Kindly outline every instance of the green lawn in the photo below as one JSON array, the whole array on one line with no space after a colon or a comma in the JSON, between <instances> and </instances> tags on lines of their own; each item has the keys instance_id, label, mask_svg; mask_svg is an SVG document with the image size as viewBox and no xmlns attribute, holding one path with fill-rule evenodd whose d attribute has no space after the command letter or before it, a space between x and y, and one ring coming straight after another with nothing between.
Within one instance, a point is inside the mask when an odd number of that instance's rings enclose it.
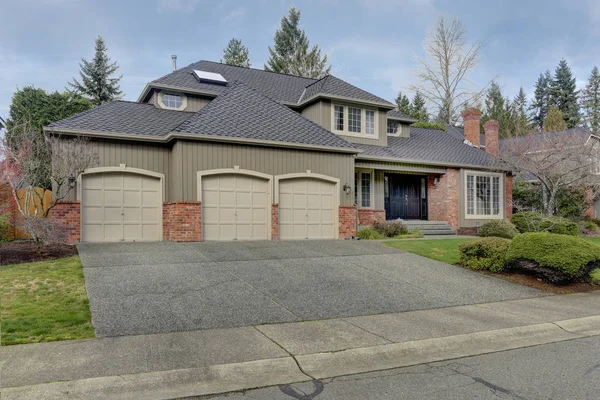
<instances>
[{"instance_id":1,"label":"green lawn","mask_svg":"<svg viewBox=\"0 0 600 400\"><path fill-rule=\"evenodd\" d=\"M0 315L2 335L0 344L5 345L88 338L94 337L94 331L91 322L91 315L84 283L82 266L78 255L57 260L2 266L0 270L0 288L1 294Z\"/></svg>"},{"instance_id":2,"label":"green lawn","mask_svg":"<svg viewBox=\"0 0 600 400\"><path fill-rule=\"evenodd\" d=\"M388 241L383 243L389 246L400 249L405 251L451 264L458 264L460 257L458 248L461 243L472 240L474 239L456 238L449 239L412 240L402 241Z\"/></svg>"}]
</instances>

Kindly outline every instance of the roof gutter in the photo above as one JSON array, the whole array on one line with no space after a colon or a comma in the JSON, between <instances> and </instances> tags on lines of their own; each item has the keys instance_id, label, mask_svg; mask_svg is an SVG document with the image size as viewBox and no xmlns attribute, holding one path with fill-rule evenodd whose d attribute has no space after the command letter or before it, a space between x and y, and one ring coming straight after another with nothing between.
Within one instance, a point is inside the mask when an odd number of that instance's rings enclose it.
<instances>
[{"instance_id":1,"label":"roof gutter","mask_svg":"<svg viewBox=\"0 0 600 400\"><path fill-rule=\"evenodd\" d=\"M340 153L355 154L361 153L362 150L355 148L332 147L306 144L296 143L290 143L274 141L243 138L236 138L205 135L181 132L170 132L166 135L162 136L148 136L128 134L116 132L103 132L83 130L61 129L54 129L44 127L44 133L54 134L83 135L95 138L114 139L160 143L167 143L175 139L186 139L199 141L222 142L252 145L260 145L269 147L290 148L305 150L323 151Z\"/></svg>"},{"instance_id":2,"label":"roof gutter","mask_svg":"<svg viewBox=\"0 0 600 400\"><path fill-rule=\"evenodd\" d=\"M395 158L389 157L373 156L362 154L357 155L357 159L374 161L391 162L428 165L445 167L466 168L476 168L490 170L498 170L510 172L510 169L497 167L477 165L456 163L451 163L431 161L413 159Z\"/></svg>"}]
</instances>

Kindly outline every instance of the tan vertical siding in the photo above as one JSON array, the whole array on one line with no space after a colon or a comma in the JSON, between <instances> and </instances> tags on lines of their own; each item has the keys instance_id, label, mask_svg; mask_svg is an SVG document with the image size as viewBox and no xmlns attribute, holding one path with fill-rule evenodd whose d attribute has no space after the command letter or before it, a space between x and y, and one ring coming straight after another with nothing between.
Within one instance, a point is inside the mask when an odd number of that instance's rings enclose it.
<instances>
[{"instance_id":1,"label":"tan vertical siding","mask_svg":"<svg viewBox=\"0 0 600 400\"><path fill-rule=\"evenodd\" d=\"M170 171L170 160L171 150L169 145L165 144L157 144L129 141L101 140L92 140L92 144L96 150L99 157L99 163L95 167L105 167L112 166L117 167L121 164L125 164L130 167L143 169L164 174L168 183ZM76 200L77 187L69 193L68 200ZM167 189L166 200L169 201L169 192Z\"/></svg>"},{"instance_id":2,"label":"tan vertical siding","mask_svg":"<svg viewBox=\"0 0 600 400\"><path fill-rule=\"evenodd\" d=\"M148 99L148 104L152 104L154 105L156 103L157 97L156 91L153 91L151 96L149 100Z\"/></svg>"},{"instance_id":3,"label":"tan vertical siding","mask_svg":"<svg viewBox=\"0 0 600 400\"><path fill-rule=\"evenodd\" d=\"M213 99L209 97L207 97L187 95L187 106L185 110L185 111L192 112L196 112L200 110L209 103Z\"/></svg>"},{"instance_id":4,"label":"tan vertical siding","mask_svg":"<svg viewBox=\"0 0 600 400\"><path fill-rule=\"evenodd\" d=\"M400 137L410 138L410 125L402 123L400 123L398 129L398 133Z\"/></svg>"},{"instance_id":5,"label":"tan vertical siding","mask_svg":"<svg viewBox=\"0 0 600 400\"><path fill-rule=\"evenodd\" d=\"M321 101L317 101L301 110L301 115L314 122L319 125L324 126L323 110L324 107Z\"/></svg>"},{"instance_id":6,"label":"tan vertical siding","mask_svg":"<svg viewBox=\"0 0 600 400\"><path fill-rule=\"evenodd\" d=\"M295 173L302 173L310 170L315 173L331 176L340 179L340 201L342 205L352 205L354 197L343 192L345 182L353 186L354 158L352 154L330 153L290 149L219 143L205 142L179 141L174 147L173 157L174 163L172 177L174 186L172 190L174 200L181 200L192 201L197 199L197 172L205 170L239 167L272 175ZM179 157L181 161L181 169L177 166Z\"/></svg>"}]
</instances>

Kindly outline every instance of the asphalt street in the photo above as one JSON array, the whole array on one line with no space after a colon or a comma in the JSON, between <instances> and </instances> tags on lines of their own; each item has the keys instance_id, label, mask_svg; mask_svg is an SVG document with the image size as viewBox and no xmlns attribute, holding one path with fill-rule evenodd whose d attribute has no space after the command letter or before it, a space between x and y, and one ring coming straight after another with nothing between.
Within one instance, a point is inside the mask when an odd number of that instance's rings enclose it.
<instances>
[{"instance_id":1,"label":"asphalt street","mask_svg":"<svg viewBox=\"0 0 600 400\"><path fill-rule=\"evenodd\" d=\"M300 399L304 400L377 399L443 400L491 399L542 400L554 399L593 400L600 398L600 336L586 338L448 361L370 373L360 374L297 384L212 396L195 397L195 399L258 400L272 399L277 400Z\"/></svg>"}]
</instances>

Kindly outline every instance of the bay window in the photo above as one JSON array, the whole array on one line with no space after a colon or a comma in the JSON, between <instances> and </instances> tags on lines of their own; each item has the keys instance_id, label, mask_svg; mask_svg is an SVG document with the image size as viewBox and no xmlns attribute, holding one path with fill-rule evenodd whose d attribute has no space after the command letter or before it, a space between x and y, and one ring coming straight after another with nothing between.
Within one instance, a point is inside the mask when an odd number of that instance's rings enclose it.
<instances>
[{"instance_id":1,"label":"bay window","mask_svg":"<svg viewBox=\"0 0 600 400\"><path fill-rule=\"evenodd\" d=\"M466 191L466 214L467 218L502 218L502 211L501 202L503 201L502 190L502 174L484 173L466 171L466 183L465 187Z\"/></svg>"}]
</instances>

